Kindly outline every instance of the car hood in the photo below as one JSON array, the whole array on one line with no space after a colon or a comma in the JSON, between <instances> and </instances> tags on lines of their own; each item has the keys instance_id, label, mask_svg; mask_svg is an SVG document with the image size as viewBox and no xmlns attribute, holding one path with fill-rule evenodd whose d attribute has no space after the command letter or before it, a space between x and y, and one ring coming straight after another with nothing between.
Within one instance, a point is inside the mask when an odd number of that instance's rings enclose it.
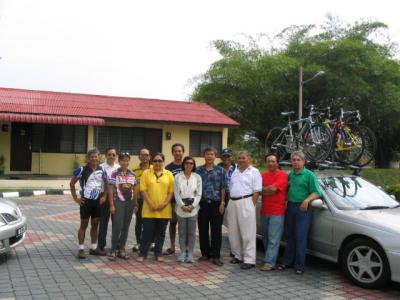
<instances>
[{"instance_id":1,"label":"car hood","mask_svg":"<svg viewBox=\"0 0 400 300\"><path fill-rule=\"evenodd\" d=\"M0 213L12 213L10 214L16 215L15 210L16 212L17 206L14 202L13 202L9 200L1 199L0 200Z\"/></svg>"},{"instance_id":2,"label":"car hood","mask_svg":"<svg viewBox=\"0 0 400 300\"><path fill-rule=\"evenodd\" d=\"M396 233L400 233L400 207L396 208L390 209L364 210L346 210L342 211L344 215L351 219L351 221L355 222L359 224L377 228L379 229Z\"/></svg>"}]
</instances>

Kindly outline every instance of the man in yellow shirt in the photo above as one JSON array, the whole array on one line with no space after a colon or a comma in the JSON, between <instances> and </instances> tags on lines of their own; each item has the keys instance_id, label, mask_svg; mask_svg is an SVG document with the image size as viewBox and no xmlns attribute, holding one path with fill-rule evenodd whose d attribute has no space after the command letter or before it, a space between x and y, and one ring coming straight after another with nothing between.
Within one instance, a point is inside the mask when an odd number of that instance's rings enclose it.
<instances>
[{"instance_id":1,"label":"man in yellow shirt","mask_svg":"<svg viewBox=\"0 0 400 300\"><path fill-rule=\"evenodd\" d=\"M135 196L138 200L138 209L136 213L135 233L136 241L136 245L132 249L133 252L137 252L139 250L139 246L141 241L142 233L143 229L142 216L143 198L142 198L138 187L135 191ZM133 170L135 173L138 185L139 186L141 177L144 171L153 167L150 163L151 156L150 155L150 151L146 148L142 148L139 152L139 156L140 164L134 167Z\"/></svg>"},{"instance_id":2,"label":"man in yellow shirt","mask_svg":"<svg viewBox=\"0 0 400 300\"><path fill-rule=\"evenodd\" d=\"M174 177L172 173L164 168L165 156L161 153L156 153L153 158L153 168L144 171L140 179L140 189L143 199L142 219L143 221L143 230L138 261L141 262L147 257L148 251L152 242L154 237L155 246L154 253L157 261L163 261L162 254L162 248L164 243L166 228L169 220L172 216L172 210L171 201L174 189Z\"/></svg>"}]
</instances>

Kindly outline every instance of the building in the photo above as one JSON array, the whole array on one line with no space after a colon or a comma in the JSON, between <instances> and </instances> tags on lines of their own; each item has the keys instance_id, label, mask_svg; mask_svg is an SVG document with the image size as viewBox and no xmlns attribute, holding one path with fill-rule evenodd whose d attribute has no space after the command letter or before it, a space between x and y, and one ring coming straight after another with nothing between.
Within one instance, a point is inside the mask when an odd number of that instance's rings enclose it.
<instances>
[{"instance_id":1,"label":"building","mask_svg":"<svg viewBox=\"0 0 400 300\"><path fill-rule=\"evenodd\" d=\"M178 142L185 146L186 154L193 156L201 163L202 151L206 146L210 145L220 149L227 146L228 128L238 126L238 123L205 103L136 98L118 97L5 88L0 88L0 154L4 157L4 174L31 174L70 175L76 165L85 163L85 152L96 145L103 154L107 147L114 146L121 151L128 151L132 156L132 165L138 163L138 151L145 145L152 153L161 152L165 154L167 162L172 161L171 146Z\"/></svg>"}]
</instances>

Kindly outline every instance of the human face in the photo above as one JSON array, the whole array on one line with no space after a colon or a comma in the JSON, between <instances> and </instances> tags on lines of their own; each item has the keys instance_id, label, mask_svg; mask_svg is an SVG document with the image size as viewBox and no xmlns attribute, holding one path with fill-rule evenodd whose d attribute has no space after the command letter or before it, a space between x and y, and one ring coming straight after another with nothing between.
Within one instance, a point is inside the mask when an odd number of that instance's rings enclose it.
<instances>
[{"instance_id":1,"label":"human face","mask_svg":"<svg viewBox=\"0 0 400 300\"><path fill-rule=\"evenodd\" d=\"M184 153L183 148L179 146L175 146L172 152L174 159L177 162L182 161Z\"/></svg>"},{"instance_id":2,"label":"human face","mask_svg":"<svg viewBox=\"0 0 400 300\"><path fill-rule=\"evenodd\" d=\"M153 161L153 166L154 170L159 171L163 169L164 163L164 162L161 156L158 155L154 157L152 163Z\"/></svg>"},{"instance_id":3,"label":"human face","mask_svg":"<svg viewBox=\"0 0 400 300\"><path fill-rule=\"evenodd\" d=\"M206 164L214 164L215 158L216 160L216 155L214 151L207 151L204 155L204 157Z\"/></svg>"},{"instance_id":4,"label":"human face","mask_svg":"<svg viewBox=\"0 0 400 300\"><path fill-rule=\"evenodd\" d=\"M192 160L186 160L183 166L184 171L192 172L192 171L194 167L194 161Z\"/></svg>"},{"instance_id":5,"label":"human face","mask_svg":"<svg viewBox=\"0 0 400 300\"><path fill-rule=\"evenodd\" d=\"M115 163L116 157L117 156L116 151L115 149L110 149L106 154L106 156L107 164L112 165Z\"/></svg>"},{"instance_id":6,"label":"human face","mask_svg":"<svg viewBox=\"0 0 400 300\"><path fill-rule=\"evenodd\" d=\"M243 169L247 168L250 164L250 157L243 153L241 153L240 155L239 153L238 159L238 163L240 168Z\"/></svg>"},{"instance_id":7,"label":"human face","mask_svg":"<svg viewBox=\"0 0 400 300\"><path fill-rule=\"evenodd\" d=\"M123 157L123 158L119 160L119 163L122 169L125 170L129 168L130 160L131 159L127 157Z\"/></svg>"},{"instance_id":8,"label":"human face","mask_svg":"<svg viewBox=\"0 0 400 300\"><path fill-rule=\"evenodd\" d=\"M295 155L291 160L293 170L297 172L297 171L301 171L304 168L305 162L301 157Z\"/></svg>"},{"instance_id":9,"label":"human face","mask_svg":"<svg viewBox=\"0 0 400 300\"><path fill-rule=\"evenodd\" d=\"M99 163L99 155L94 153L92 153L88 158L89 163L91 167L97 167L97 166Z\"/></svg>"},{"instance_id":10,"label":"human face","mask_svg":"<svg viewBox=\"0 0 400 300\"><path fill-rule=\"evenodd\" d=\"M271 155L266 158L265 165L269 172L273 172L277 170L279 165L277 159L274 155Z\"/></svg>"},{"instance_id":11,"label":"human face","mask_svg":"<svg viewBox=\"0 0 400 300\"><path fill-rule=\"evenodd\" d=\"M232 156L230 155L223 155L221 158L222 162L224 166L228 166L232 165Z\"/></svg>"},{"instance_id":12,"label":"human face","mask_svg":"<svg viewBox=\"0 0 400 300\"><path fill-rule=\"evenodd\" d=\"M142 164L146 164L149 163L150 159L150 154L148 150L142 149L144 150L141 150L139 155L139 159Z\"/></svg>"}]
</instances>

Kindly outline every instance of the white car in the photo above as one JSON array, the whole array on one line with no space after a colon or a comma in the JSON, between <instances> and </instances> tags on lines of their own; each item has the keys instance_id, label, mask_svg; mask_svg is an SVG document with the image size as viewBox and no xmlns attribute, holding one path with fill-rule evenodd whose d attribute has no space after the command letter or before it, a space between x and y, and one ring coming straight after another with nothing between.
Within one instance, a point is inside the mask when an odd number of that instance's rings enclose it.
<instances>
[{"instance_id":1,"label":"white car","mask_svg":"<svg viewBox=\"0 0 400 300\"><path fill-rule=\"evenodd\" d=\"M0 198L0 254L6 253L22 243L25 237L26 233L27 225L27 221L25 216L23 216L18 206L14 202Z\"/></svg>"},{"instance_id":2,"label":"white car","mask_svg":"<svg viewBox=\"0 0 400 300\"><path fill-rule=\"evenodd\" d=\"M343 175L333 175L316 172L323 195L322 200L316 200L312 202L313 218L309 234L308 253L326 260L340 264L346 276L354 283L365 288L382 288L391 280L395 282L400 282L400 203L373 184L360 177ZM261 233L260 225L258 223L258 237ZM258 215L261 204L260 200L257 209Z\"/></svg>"}]
</instances>

